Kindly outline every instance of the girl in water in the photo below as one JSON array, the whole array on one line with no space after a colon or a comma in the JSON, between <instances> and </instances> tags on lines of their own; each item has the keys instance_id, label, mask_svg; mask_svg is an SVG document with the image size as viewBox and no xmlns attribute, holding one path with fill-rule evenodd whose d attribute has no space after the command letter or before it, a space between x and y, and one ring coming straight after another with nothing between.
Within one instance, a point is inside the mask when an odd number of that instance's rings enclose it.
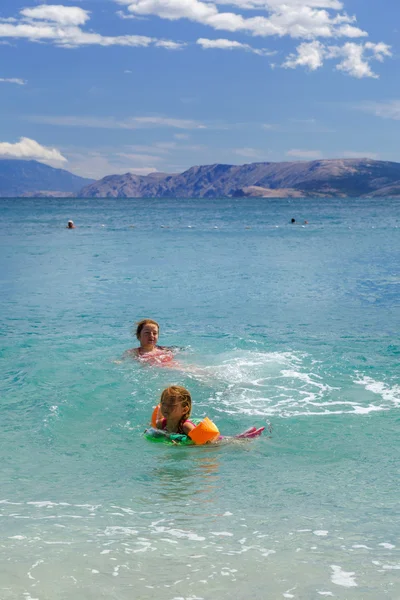
<instances>
[{"instance_id":1,"label":"girl in water","mask_svg":"<svg viewBox=\"0 0 400 600\"><path fill-rule=\"evenodd\" d=\"M159 334L159 324L155 321L151 319L143 319L136 324L136 336L139 341L140 345L138 348L133 348L125 352L124 357L132 357L144 362L154 365L170 366L174 366L174 348L157 345Z\"/></svg>"},{"instance_id":2,"label":"girl in water","mask_svg":"<svg viewBox=\"0 0 400 600\"><path fill-rule=\"evenodd\" d=\"M215 424L207 418L207 417L197 424L190 420L192 405L192 400L189 391L183 387L174 385L167 388L162 392L160 403L154 410L152 419L155 429L146 430L147 435L156 439L160 435L164 436L174 442L176 433L182 436L188 436L196 444L202 445L207 443L218 442L223 440L227 441L233 438L229 438L220 435L219 431ZM266 427L257 428L253 427L234 437L236 439L249 439L257 437L261 435ZM159 435L154 435L156 430L161 430Z\"/></svg>"},{"instance_id":3,"label":"girl in water","mask_svg":"<svg viewBox=\"0 0 400 600\"><path fill-rule=\"evenodd\" d=\"M160 401L160 409L158 417L156 421L156 428L166 431L168 433L175 433L187 435L197 426L189 419L192 407L192 401L190 393L184 387L178 386L171 386L163 390Z\"/></svg>"}]
</instances>

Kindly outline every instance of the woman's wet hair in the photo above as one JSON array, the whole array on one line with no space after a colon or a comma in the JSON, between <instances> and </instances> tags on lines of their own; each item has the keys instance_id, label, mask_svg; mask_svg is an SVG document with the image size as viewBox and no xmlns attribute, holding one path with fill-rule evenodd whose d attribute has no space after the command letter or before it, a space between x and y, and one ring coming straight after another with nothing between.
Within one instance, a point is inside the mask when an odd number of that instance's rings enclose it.
<instances>
[{"instance_id":1,"label":"woman's wet hair","mask_svg":"<svg viewBox=\"0 0 400 600\"><path fill-rule=\"evenodd\" d=\"M175 401L180 403L183 407L187 407L189 409L185 415L186 418L190 416L192 407L192 401L191 396L188 390L181 386L174 385L164 389L161 395L160 402L161 404L163 401L170 400Z\"/></svg>"},{"instance_id":2,"label":"woman's wet hair","mask_svg":"<svg viewBox=\"0 0 400 600\"><path fill-rule=\"evenodd\" d=\"M139 340L140 339L140 335L142 330L144 326L148 324L152 324L157 326L158 331L158 333L160 328L158 323L156 321L149 319L144 319L136 323L136 336Z\"/></svg>"}]
</instances>

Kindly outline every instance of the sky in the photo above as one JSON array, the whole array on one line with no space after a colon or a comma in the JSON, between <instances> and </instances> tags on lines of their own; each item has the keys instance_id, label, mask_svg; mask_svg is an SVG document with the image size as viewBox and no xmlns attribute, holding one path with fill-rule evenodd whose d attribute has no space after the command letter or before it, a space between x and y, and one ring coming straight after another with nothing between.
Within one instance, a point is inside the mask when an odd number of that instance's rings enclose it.
<instances>
[{"instance_id":1,"label":"sky","mask_svg":"<svg viewBox=\"0 0 400 600\"><path fill-rule=\"evenodd\" d=\"M195 165L219 163L229 164L362 157L400 162L400 67L399 57L400 4L399 0L185 0L65 0L59 4L37 0L0 0L0 158L33 159L94 179L117 173L181 172Z\"/></svg>"}]
</instances>

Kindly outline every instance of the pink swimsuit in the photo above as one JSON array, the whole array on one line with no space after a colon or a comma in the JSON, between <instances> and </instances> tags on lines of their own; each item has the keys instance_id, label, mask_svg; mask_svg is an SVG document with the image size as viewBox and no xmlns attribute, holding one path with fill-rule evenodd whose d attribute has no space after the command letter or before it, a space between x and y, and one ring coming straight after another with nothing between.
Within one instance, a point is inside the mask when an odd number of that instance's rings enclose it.
<instances>
[{"instance_id":1,"label":"pink swimsuit","mask_svg":"<svg viewBox=\"0 0 400 600\"><path fill-rule=\"evenodd\" d=\"M188 419L184 421L180 422L178 426L178 430L174 433L182 434L183 435L187 435L183 429L183 425L187 423L191 424L195 427L196 426L193 422ZM161 425L160 429L162 430L166 430L167 424L167 420L164 416L161 421Z\"/></svg>"},{"instance_id":2,"label":"pink swimsuit","mask_svg":"<svg viewBox=\"0 0 400 600\"><path fill-rule=\"evenodd\" d=\"M165 349L157 347L158 353L152 353L138 354L139 360L147 363L153 365L160 365L171 366L174 362L174 357L171 351L167 350L163 351Z\"/></svg>"}]
</instances>

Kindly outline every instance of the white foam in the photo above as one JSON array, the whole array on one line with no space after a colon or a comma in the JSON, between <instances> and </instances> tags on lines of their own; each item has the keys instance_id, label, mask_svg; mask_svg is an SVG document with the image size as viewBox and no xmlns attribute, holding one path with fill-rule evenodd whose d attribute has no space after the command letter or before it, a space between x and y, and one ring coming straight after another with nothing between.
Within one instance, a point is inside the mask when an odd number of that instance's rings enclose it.
<instances>
[{"instance_id":1,"label":"white foam","mask_svg":"<svg viewBox=\"0 0 400 600\"><path fill-rule=\"evenodd\" d=\"M126 508L114 505L111 505L112 508L114 508L118 509L127 514L132 515L136 514L136 511L133 510L129 508Z\"/></svg>"},{"instance_id":2,"label":"white foam","mask_svg":"<svg viewBox=\"0 0 400 600\"><path fill-rule=\"evenodd\" d=\"M262 548L261 547L260 552L263 557L267 557L272 554L276 554L276 551L272 549L266 549Z\"/></svg>"},{"instance_id":3,"label":"white foam","mask_svg":"<svg viewBox=\"0 0 400 600\"><path fill-rule=\"evenodd\" d=\"M390 387L389 385L383 382L374 380L374 379L368 376L362 376L360 374L358 379L353 382L355 383L364 386L366 390L371 392L376 395L380 396L385 402L389 402L393 404L397 407L400 406L400 385L394 385Z\"/></svg>"},{"instance_id":4,"label":"white foam","mask_svg":"<svg viewBox=\"0 0 400 600\"><path fill-rule=\"evenodd\" d=\"M372 412L379 412L377 411L388 410L384 408L385 407L372 405L370 404L369 406L365 407L359 406L355 406L354 409L354 413L362 415L371 413Z\"/></svg>"},{"instance_id":5,"label":"white foam","mask_svg":"<svg viewBox=\"0 0 400 600\"><path fill-rule=\"evenodd\" d=\"M195 533L189 531L185 531L168 527L169 526L160 525L158 524L164 522L164 519L156 521L152 522L150 526L152 530L156 533L162 533L170 535L173 537L181 538L185 538L194 541L203 541L207 538L200 536Z\"/></svg>"},{"instance_id":6,"label":"white foam","mask_svg":"<svg viewBox=\"0 0 400 600\"><path fill-rule=\"evenodd\" d=\"M108 536L123 535L129 535L129 536L138 534L138 531L135 529L130 527L116 526L107 526L104 532L104 535Z\"/></svg>"},{"instance_id":7,"label":"white foam","mask_svg":"<svg viewBox=\"0 0 400 600\"><path fill-rule=\"evenodd\" d=\"M357 584L354 579L355 572L347 572L343 570L340 566L335 565L331 565L333 572L331 576L331 581L336 585L344 587L357 587Z\"/></svg>"},{"instance_id":8,"label":"white foam","mask_svg":"<svg viewBox=\"0 0 400 600\"><path fill-rule=\"evenodd\" d=\"M30 505L31 505L35 506L39 508L49 508L58 506L58 504L50 501L38 501L32 502L34 501L30 501L25 504Z\"/></svg>"},{"instance_id":9,"label":"white foam","mask_svg":"<svg viewBox=\"0 0 400 600\"><path fill-rule=\"evenodd\" d=\"M215 392L215 410L234 415L241 414L248 416L265 417L277 416L285 418L296 416L322 416L337 415L349 413L361 416L384 410L388 410L400 404L400 386L386 384L358 374L355 382L382 398L381 402L366 400L353 389L351 397L347 391L346 398L341 398L342 388L333 387L325 374L323 364L305 353L293 352L260 352L248 350L236 350L216 357L219 364L202 368L203 376L207 374L207 380L214 379L228 383L227 390Z\"/></svg>"},{"instance_id":10,"label":"white foam","mask_svg":"<svg viewBox=\"0 0 400 600\"><path fill-rule=\"evenodd\" d=\"M189 596L185 597L175 597L171 600L206 600L202 597L194 596ZM150 586L145 586L148 587L152 587Z\"/></svg>"},{"instance_id":11,"label":"white foam","mask_svg":"<svg viewBox=\"0 0 400 600\"><path fill-rule=\"evenodd\" d=\"M342 401L331 397L336 389L328 384L315 368L316 362L309 355L290 352L274 352L268 353L238 350L220 358L222 365L206 368L208 375L228 382L228 389L223 393L216 393L215 410L222 410L227 414L239 414L267 417L271 416L290 417L300 415L310 415L339 414L352 411L354 403L347 400Z\"/></svg>"},{"instance_id":12,"label":"white foam","mask_svg":"<svg viewBox=\"0 0 400 600\"><path fill-rule=\"evenodd\" d=\"M30 568L30 569L27 574L29 579L34 580L36 580L36 578L32 576L31 572L41 564L45 561L42 560L37 560Z\"/></svg>"},{"instance_id":13,"label":"white foam","mask_svg":"<svg viewBox=\"0 0 400 600\"><path fill-rule=\"evenodd\" d=\"M50 545L72 545L72 542L68 541L44 541L45 544Z\"/></svg>"},{"instance_id":14,"label":"white foam","mask_svg":"<svg viewBox=\"0 0 400 600\"><path fill-rule=\"evenodd\" d=\"M383 542L378 545L384 547L382 548L390 549L394 549L396 546L392 544L387 542Z\"/></svg>"},{"instance_id":15,"label":"white foam","mask_svg":"<svg viewBox=\"0 0 400 600\"><path fill-rule=\"evenodd\" d=\"M329 532L326 530L316 530L312 532L314 533L313 534L317 536L327 536Z\"/></svg>"}]
</instances>

